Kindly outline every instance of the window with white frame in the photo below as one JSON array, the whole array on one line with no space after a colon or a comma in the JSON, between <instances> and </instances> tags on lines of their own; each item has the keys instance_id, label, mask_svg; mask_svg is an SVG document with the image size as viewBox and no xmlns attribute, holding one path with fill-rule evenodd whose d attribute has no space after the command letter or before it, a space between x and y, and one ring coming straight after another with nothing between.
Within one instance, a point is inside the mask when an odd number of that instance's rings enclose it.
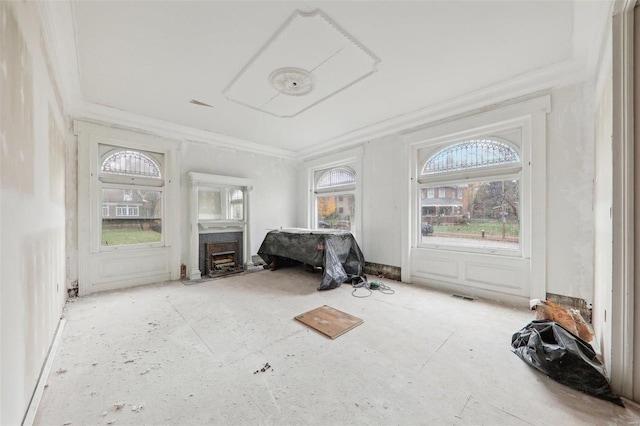
<instances>
[{"instance_id":1,"label":"window with white frame","mask_svg":"<svg viewBox=\"0 0 640 426\"><path fill-rule=\"evenodd\" d=\"M345 166L340 166L327 169L316 171L314 175L315 215L315 224L316 228L332 228L345 230L355 233L355 210L356 202L355 198L356 184L356 173L351 167Z\"/></svg>"},{"instance_id":2,"label":"window with white frame","mask_svg":"<svg viewBox=\"0 0 640 426\"><path fill-rule=\"evenodd\" d=\"M469 248L476 250L489 249L493 252L520 250L520 188L522 165L517 146L497 137L467 138L438 147L422 148L424 161L420 166L418 178L418 201L420 226L419 245L426 246ZM435 188L436 198L432 196Z\"/></svg>"},{"instance_id":3,"label":"window with white frame","mask_svg":"<svg viewBox=\"0 0 640 426\"><path fill-rule=\"evenodd\" d=\"M163 204L163 196L164 178L162 172L162 154L119 148L106 145L100 145L101 156L100 160L99 179L101 202L102 206L115 205L115 216L109 216L103 207L103 211L101 223L101 247L137 244L157 244L162 242Z\"/></svg>"}]
</instances>

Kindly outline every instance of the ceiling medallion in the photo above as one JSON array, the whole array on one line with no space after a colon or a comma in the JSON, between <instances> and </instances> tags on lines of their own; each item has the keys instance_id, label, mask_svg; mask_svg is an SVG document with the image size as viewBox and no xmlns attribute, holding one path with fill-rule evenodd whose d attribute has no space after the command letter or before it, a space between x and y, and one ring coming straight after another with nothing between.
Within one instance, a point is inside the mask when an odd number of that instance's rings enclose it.
<instances>
[{"instance_id":1,"label":"ceiling medallion","mask_svg":"<svg viewBox=\"0 0 640 426\"><path fill-rule=\"evenodd\" d=\"M277 69L270 74L269 79L270 84L278 91L286 95L295 96L305 95L312 91L315 85L315 77L309 72L299 68L289 67Z\"/></svg>"}]
</instances>

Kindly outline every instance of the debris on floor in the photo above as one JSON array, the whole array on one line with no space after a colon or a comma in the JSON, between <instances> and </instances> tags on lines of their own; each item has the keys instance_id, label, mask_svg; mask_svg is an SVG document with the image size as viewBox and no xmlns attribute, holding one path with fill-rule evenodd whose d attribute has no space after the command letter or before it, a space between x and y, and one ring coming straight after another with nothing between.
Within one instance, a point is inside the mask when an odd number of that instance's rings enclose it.
<instances>
[{"instance_id":1,"label":"debris on floor","mask_svg":"<svg viewBox=\"0 0 640 426\"><path fill-rule=\"evenodd\" d=\"M253 373L256 374L260 372L264 372L271 368L270 364L268 362L259 370L257 370Z\"/></svg>"},{"instance_id":2,"label":"debris on floor","mask_svg":"<svg viewBox=\"0 0 640 426\"><path fill-rule=\"evenodd\" d=\"M548 320L557 322L572 333L587 342L591 342L594 338L594 333L590 325L584 319L578 309L567 309L559 305L549 301L542 301L539 299L534 299L530 301L530 308L536 311L536 319L541 320Z\"/></svg>"},{"instance_id":3,"label":"debris on floor","mask_svg":"<svg viewBox=\"0 0 640 426\"><path fill-rule=\"evenodd\" d=\"M619 397L612 392L604 372L604 367L596 357L596 354L591 345L578 337L568 330L561 324L553 321L543 320L536 320L531 322L512 336L512 342L513 352L528 364L558 382L572 388L604 400L610 401L620 406L625 406Z\"/></svg>"}]
</instances>

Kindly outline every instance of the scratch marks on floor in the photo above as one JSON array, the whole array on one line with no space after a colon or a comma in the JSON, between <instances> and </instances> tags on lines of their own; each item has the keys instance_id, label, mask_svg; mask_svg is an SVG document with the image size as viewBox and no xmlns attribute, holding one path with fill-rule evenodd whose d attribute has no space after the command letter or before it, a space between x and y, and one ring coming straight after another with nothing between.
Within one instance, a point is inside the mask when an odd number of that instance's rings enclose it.
<instances>
[{"instance_id":1,"label":"scratch marks on floor","mask_svg":"<svg viewBox=\"0 0 640 426\"><path fill-rule=\"evenodd\" d=\"M191 329L194 333L202 342L208 349L211 353L211 354L215 356L215 354L213 350L192 325L186 318L168 298L167 301L172 307L175 311L177 313L182 317L185 322Z\"/></svg>"},{"instance_id":2,"label":"scratch marks on floor","mask_svg":"<svg viewBox=\"0 0 640 426\"><path fill-rule=\"evenodd\" d=\"M458 415L454 417L456 417L462 419L462 417L463 413L472 397L470 394L466 401L463 407Z\"/></svg>"},{"instance_id":3,"label":"scratch marks on floor","mask_svg":"<svg viewBox=\"0 0 640 426\"><path fill-rule=\"evenodd\" d=\"M495 414L491 415L491 411L485 408L480 410L479 405L485 405L490 407L500 413L510 417L516 419L524 424L531 425L535 424L494 405L478 399L474 397L470 394L464 404L458 415L453 416L464 421L464 417L465 411L468 418L467 420L474 419L473 422L484 423L484 424L501 423L505 421L504 418L498 419ZM484 417L483 419L478 419L480 415ZM485 416L490 415L490 418Z\"/></svg>"},{"instance_id":4,"label":"scratch marks on floor","mask_svg":"<svg viewBox=\"0 0 640 426\"><path fill-rule=\"evenodd\" d=\"M451 337L455 334L456 330L453 330L451 333L442 343L436 350L436 351L432 353L430 357L423 363L419 370L421 370L428 364L435 354L439 352L442 347L448 342Z\"/></svg>"}]
</instances>

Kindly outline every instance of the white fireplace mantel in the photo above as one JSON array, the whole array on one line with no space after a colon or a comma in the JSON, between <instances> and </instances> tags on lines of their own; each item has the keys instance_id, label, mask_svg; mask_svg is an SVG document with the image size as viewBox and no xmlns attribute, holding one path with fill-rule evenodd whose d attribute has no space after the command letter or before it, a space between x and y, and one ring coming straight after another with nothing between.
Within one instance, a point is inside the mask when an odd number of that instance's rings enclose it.
<instances>
[{"instance_id":1,"label":"white fireplace mantel","mask_svg":"<svg viewBox=\"0 0 640 426\"><path fill-rule=\"evenodd\" d=\"M243 256L245 269L253 265L251 258L250 219L250 202L249 194L253 187L250 179L193 172L187 173L191 185L190 208L190 264L189 279L200 279L202 271L199 270L199 234L211 232L241 231L243 235ZM213 219L200 219L199 214L198 195L200 188L204 189L209 188L214 189L227 188L243 190L243 220Z\"/></svg>"}]
</instances>

